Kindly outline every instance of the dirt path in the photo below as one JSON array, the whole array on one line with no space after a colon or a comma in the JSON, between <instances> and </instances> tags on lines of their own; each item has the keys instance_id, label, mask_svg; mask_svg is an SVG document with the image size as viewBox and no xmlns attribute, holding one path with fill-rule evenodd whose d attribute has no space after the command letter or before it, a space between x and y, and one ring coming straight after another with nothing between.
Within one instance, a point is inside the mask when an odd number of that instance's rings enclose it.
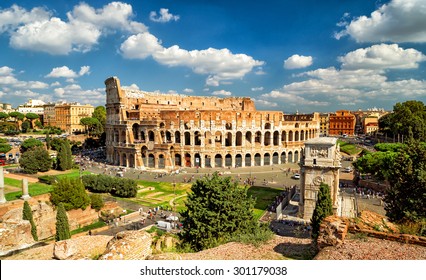
<instances>
[{"instance_id":1,"label":"dirt path","mask_svg":"<svg viewBox=\"0 0 426 280\"><path fill-rule=\"evenodd\" d=\"M21 175L14 174L10 173L6 174L4 174L4 177L18 180L21 180L25 178L29 181L27 182L33 183L38 182L38 179L37 178Z\"/></svg>"}]
</instances>

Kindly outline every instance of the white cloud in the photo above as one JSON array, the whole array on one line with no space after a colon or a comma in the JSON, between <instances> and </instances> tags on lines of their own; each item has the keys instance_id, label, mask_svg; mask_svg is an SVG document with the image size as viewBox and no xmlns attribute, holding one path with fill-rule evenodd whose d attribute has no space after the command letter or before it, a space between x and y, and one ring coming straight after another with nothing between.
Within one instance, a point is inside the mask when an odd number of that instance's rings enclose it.
<instances>
[{"instance_id":1,"label":"white cloud","mask_svg":"<svg viewBox=\"0 0 426 280\"><path fill-rule=\"evenodd\" d=\"M335 34L335 38L339 39L344 36L349 36L353 38L358 42L413 42L422 43L426 42L426 2L423 0L393 0L386 4L382 5L379 9L371 13L370 17L365 16L361 16L353 20L349 23L345 25L345 29Z\"/></svg>"},{"instance_id":2,"label":"white cloud","mask_svg":"<svg viewBox=\"0 0 426 280\"><path fill-rule=\"evenodd\" d=\"M189 88L185 88L183 91L183 92L188 93L193 93L194 91L194 90Z\"/></svg>"},{"instance_id":3,"label":"white cloud","mask_svg":"<svg viewBox=\"0 0 426 280\"><path fill-rule=\"evenodd\" d=\"M261 91L265 88L261 87L255 87L250 89L252 90L250 91Z\"/></svg>"},{"instance_id":4,"label":"white cloud","mask_svg":"<svg viewBox=\"0 0 426 280\"><path fill-rule=\"evenodd\" d=\"M390 45L384 44L370 46L372 47L358 49L343 56L338 59L342 64L342 68L347 69L414 69L419 67L419 63L426 60L426 56L414 49L404 49L395 44Z\"/></svg>"},{"instance_id":5,"label":"white cloud","mask_svg":"<svg viewBox=\"0 0 426 280\"><path fill-rule=\"evenodd\" d=\"M68 102L78 102L82 104L85 103L93 105L101 104L105 104L105 88L99 88L91 90L86 90L82 89L80 85L76 84L72 84L65 87L57 88L54 89L54 100L65 100Z\"/></svg>"},{"instance_id":6,"label":"white cloud","mask_svg":"<svg viewBox=\"0 0 426 280\"><path fill-rule=\"evenodd\" d=\"M33 51L45 52L54 55L66 55L72 52L87 52L97 45L100 37L118 29L132 33L147 32L146 26L141 23L135 22L130 20L133 14L131 5L119 2L112 2L96 10L87 4L81 3L75 7L72 11L67 13L67 20L63 20L57 17L52 17L50 12L42 8L35 8L30 11L15 5L8 9L0 10L0 32L7 31L10 36L10 45L15 48Z\"/></svg>"},{"instance_id":7,"label":"white cloud","mask_svg":"<svg viewBox=\"0 0 426 280\"><path fill-rule=\"evenodd\" d=\"M305 68L313 64L313 60L311 56L301 56L297 54L296 54L294 55L293 55L284 61L284 68L287 69L296 69Z\"/></svg>"},{"instance_id":8,"label":"white cloud","mask_svg":"<svg viewBox=\"0 0 426 280\"><path fill-rule=\"evenodd\" d=\"M16 78L14 74L14 69L7 66L4 66L0 68L0 85L5 86L7 86L16 89L20 89L24 88L31 89L45 89L49 87L49 85L43 82L39 81L21 81Z\"/></svg>"},{"instance_id":9,"label":"white cloud","mask_svg":"<svg viewBox=\"0 0 426 280\"><path fill-rule=\"evenodd\" d=\"M266 73L263 69L263 67L257 67L256 71L255 72L256 75L265 75Z\"/></svg>"},{"instance_id":10,"label":"white cloud","mask_svg":"<svg viewBox=\"0 0 426 280\"><path fill-rule=\"evenodd\" d=\"M220 91L216 91L212 92L212 95L219 96L228 96L232 95L232 93L228 91L222 90L218 90Z\"/></svg>"},{"instance_id":11,"label":"white cloud","mask_svg":"<svg viewBox=\"0 0 426 280\"><path fill-rule=\"evenodd\" d=\"M278 105L278 103L274 102L272 102L264 100L256 99L252 98L252 99L256 104L257 105L261 105L259 106L268 108L272 107L277 107Z\"/></svg>"},{"instance_id":12,"label":"white cloud","mask_svg":"<svg viewBox=\"0 0 426 280\"><path fill-rule=\"evenodd\" d=\"M51 72L44 77L51 78L66 78L71 79L79 77L90 73L90 66L82 66L78 74L74 71L70 69L66 66L61 66L63 67L59 67L53 68ZM67 80L71 82L74 80Z\"/></svg>"},{"instance_id":13,"label":"white cloud","mask_svg":"<svg viewBox=\"0 0 426 280\"><path fill-rule=\"evenodd\" d=\"M132 84L129 86L125 86L121 87L124 89L135 90L140 90L140 89L137 85L133 83L134 84Z\"/></svg>"},{"instance_id":14,"label":"white cloud","mask_svg":"<svg viewBox=\"0 0 426 280\"><path fill-rule=\"evenodd\" d=\"M183 66L190 67L194 73L208 75L205 85L214 86L218 86L226 81L242 78L255 67L265 64L264 62L255 60L251 57L245 54L233 54L229 49L218 49L210 48L203 50L194 50L190 51L182 49L176 45L168 48L164 48L159 40L154 35L147 33L140 33L142 34L132 35L121 45L120 49L122 54L125 58L136 59L144 59L150 56L159 63L169 66Z\"/></svg>"},{"instance_id":15,"label":"white cloud","mask_svg":"<svg viewBox=\"0 0 426 280\"><path fill-rule=\"evenodd\" d=\"M151 21L164 23L172 21L178 21L180 17L181 16L171 14L168 9L162 8L161 8L158 16L156 11L151 11L150 15L150 19Z\"/></svg>"}]
</instances>

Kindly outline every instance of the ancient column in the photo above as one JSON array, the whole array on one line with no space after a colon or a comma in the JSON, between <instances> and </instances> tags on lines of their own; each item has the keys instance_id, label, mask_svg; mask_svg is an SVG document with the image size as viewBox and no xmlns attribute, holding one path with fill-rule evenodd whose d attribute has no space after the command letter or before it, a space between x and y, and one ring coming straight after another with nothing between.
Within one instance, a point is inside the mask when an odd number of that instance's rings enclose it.
<instances>
[{"instance_id":1,"label":"ancient column","mask_svg":"<svg viewBox=\"0 0 426 280\"><path fill-rule=\"evenodd\" d=\"M0 167L0 203L6 203L6 200L4 194L4 178L3 167Z\"/></svg>"},{"instance_id":2,"label":"ancient column","mask_svg":"<svg viewBox=\"0 0 426 280\"><path fill-rule=\"evenodd\" d=\"M22 181L22 190L23 194L21 198L22 199L26 200L30 198L28 191L28 180L27 178L23 178Z\"/></svg>"}]
</instances>

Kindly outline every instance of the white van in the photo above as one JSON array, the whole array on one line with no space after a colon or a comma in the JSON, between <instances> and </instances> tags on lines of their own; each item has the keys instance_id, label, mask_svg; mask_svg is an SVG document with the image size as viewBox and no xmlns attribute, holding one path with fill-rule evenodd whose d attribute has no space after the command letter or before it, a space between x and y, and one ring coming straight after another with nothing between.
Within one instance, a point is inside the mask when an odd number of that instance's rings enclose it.
<instances>
[{"instance_id":1,"label":"white van","mask_svg":"<svg viewBox=\"0 0 426 280\"><path fill-rule=\"evenodd\" d=\"M156 224L159 229L169 231L172 229L171 224L170 222L161 221L157 221Z\"/></svg>"}]
</instances>

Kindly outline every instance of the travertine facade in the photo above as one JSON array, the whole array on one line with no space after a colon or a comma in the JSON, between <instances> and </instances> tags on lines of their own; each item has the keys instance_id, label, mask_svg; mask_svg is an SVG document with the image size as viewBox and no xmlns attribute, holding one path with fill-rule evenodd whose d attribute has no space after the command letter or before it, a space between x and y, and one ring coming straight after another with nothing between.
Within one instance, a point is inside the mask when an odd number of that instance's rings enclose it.
<instances>
[{"instance_id":1,"label":"travertine facade","mask_svg":"<svg viewBox=\"0 0 426 280\"><path fill-rule=\"evenodd\" d=\"M268 165L299 161L304 142L319 135L319 117L317 113L306 115L286 115L277 111L256 111L254 103L250 98L220 98L151 93L121 88L119 79L115 77L106 79L106 107L107 113L106 134L107 160L111 163L126 167L172 169L180 167L239 167Z\"/></svg>"},{"instance_id":2,"label":"travertine facade","mask_svg":"<svg viewBox=\"0 0 426 280\"><path fill-rule=\"evenodd\" d=\"M316 204L319 187L322 182L326 183L330 188L330 189L334 212L337 214L340 207L340 201L338 197L339 191L339 170L341 166L341 156L339 147L337 143L337 138L327 137L321 137L316 139L311 139L305 142L304 154L300 163L301 169L301 187L300 194L299 211L304 220L310 220L312 216Z\"/></svg>"}]
</instances>

